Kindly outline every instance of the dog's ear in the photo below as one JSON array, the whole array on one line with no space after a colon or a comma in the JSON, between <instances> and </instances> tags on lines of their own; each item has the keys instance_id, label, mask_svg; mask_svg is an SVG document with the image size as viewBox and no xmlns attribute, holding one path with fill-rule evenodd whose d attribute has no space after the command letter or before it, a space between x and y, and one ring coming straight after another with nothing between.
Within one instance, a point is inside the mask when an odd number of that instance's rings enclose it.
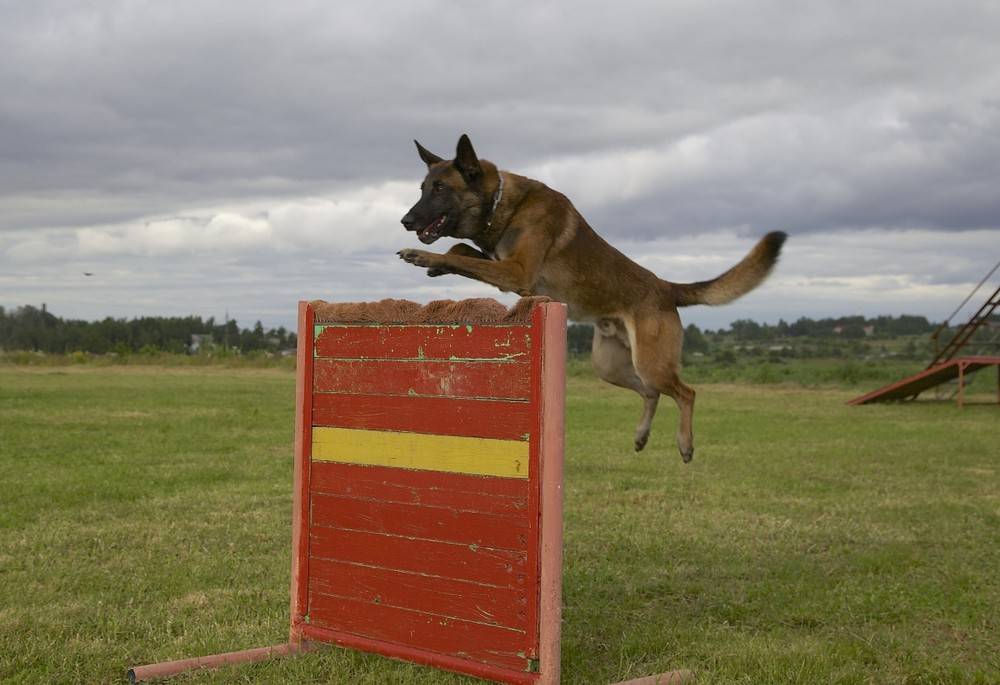
<instances>
[{"instance_id":1,"label":"dog's ear","mask_svg":"<svg viewBox=\"0 0 1000 685\"><path fill-rule=\"evenodd\" d=\"M414 140L416 146L420 157L428 167L428 168L437 163L443 161L443 159L424 148L418 141Z\"/></svg>"},{"instance_id":2,"label":"dog's ear","mask_svg":"<svg viewBox=\"0 0 1000 685\"><path fill-rule=\"evenodd\" d=\"M474 185L483 177L483 171L468 135L463 134L458 141L454 164L469 185Z\"/></svg>"}]
</instances>

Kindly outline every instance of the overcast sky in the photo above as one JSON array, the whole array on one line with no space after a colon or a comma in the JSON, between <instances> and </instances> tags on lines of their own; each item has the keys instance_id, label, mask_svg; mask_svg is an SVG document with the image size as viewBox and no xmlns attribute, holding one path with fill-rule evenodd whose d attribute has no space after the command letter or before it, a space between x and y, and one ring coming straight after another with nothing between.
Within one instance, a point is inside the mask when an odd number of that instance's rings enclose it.
<instances>
[{"instance_id":1,"label":"overcast sky","mask_svg":"<svg viewBox=\"0 0 1000 685\"><path fill-rule=\"evenodd\" d=\"M480 155L506 169L538 178L569 196L596 230L625 252L669 281L703 280L729 268L769 229L790 233L783 260L767 285L733 305L685 309L684 321L715 328L742 317L770 321L849 314L922 314L941 321L1000 257L1000 3L984 1L686 2L210 2L0 0L0 306L43 303L64 318L196 314L290 326L299 299L362 300L398 297L420 300L500 295L487 286L454 276L431 279L393 254L418 243L398 222L416 198L423 169L411 139L448 158L460 133L469 133Z\"/></svg>"}]
</instances>

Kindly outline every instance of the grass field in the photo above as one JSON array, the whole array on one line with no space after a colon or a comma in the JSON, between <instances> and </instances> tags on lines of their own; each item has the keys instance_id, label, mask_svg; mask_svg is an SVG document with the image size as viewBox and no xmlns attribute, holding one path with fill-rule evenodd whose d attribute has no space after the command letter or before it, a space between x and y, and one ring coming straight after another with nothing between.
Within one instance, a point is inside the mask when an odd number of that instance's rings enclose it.
<instances>
[{"instance_id":1,"label":"grass field","mask_svg":"<svg viewBox=\"0 0 1000 685\"><path fill-rule=\"evenodd\" d=\"M563 668L565 683L599 683L681 667L697 670L700 683L1000 683L1000 412L991 394L960 411L950 402L848 408L843 402L858 391L753 385L698 385L695 462L683 466L672 443L676 410L664 402L646 453L631 453L632 430L640 410L638 398L574 372L569 381L567 450ZM278 643L287 638L291 499L293 374L282 369L0 366L0 683L123 683L126 666ZM178 683L459 683L472 681L371 656L334 651L181 677Z\"/></svg>"}]
</instances>

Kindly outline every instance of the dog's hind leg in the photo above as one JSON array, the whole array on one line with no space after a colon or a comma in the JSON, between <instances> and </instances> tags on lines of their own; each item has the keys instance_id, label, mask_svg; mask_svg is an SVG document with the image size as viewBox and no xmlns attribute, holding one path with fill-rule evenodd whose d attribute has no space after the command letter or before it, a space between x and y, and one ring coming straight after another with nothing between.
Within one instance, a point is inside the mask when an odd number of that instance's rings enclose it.
<instances>
[{"instance_id":1,"label":"dog's hind leg","mask_svg":"<svg viewBox=\"0 0 1000 685\"><path fill-rule=\"evenodd\" d=\"M602 322L595 327L592 347L591 362L597 376L603 380L617 386L633 390L643 398L643 413L635 432L634 445L636 451L641 451L647 443L652 423L658 404L659 392L643 384L636 372L632 362L631 352L622 338L624 330L617 329L614 323Z\"/></svg>"},{"instance_id":2,"label":"dog's hind leg","mask_svg":"<svg viewBox=\"0 0 1000 685\"><path fill-rule=\"evenodd\" d=\"M684 463L691 462L694 453L693 438L693 416L695 391L680 380L679 373L683 335L680 319L675 310L656 310L626 323L632 349L632 359L638 376L643 384L674 399L679 409L679 424L677 436L677 444Z\"/></svg>"}]
</instances>

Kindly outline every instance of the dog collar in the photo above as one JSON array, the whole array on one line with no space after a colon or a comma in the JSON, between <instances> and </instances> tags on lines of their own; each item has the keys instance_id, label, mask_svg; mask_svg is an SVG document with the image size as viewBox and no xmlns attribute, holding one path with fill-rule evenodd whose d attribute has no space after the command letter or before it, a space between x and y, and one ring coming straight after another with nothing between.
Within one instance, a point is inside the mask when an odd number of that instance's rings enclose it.
<instances>
[{"instance_id":1,"label":"dog collar","mask_svg":"<svg viewBox=\"0 0 1000 685\"><path fill-rule=\"evenodd\" d=\"M495 216L496 210L502 198L504 186L504 178L502 172L498 169L499 186L494 198L489 218L486 223L486 227L490 229Z\"/></svg>"}]
</instances>

